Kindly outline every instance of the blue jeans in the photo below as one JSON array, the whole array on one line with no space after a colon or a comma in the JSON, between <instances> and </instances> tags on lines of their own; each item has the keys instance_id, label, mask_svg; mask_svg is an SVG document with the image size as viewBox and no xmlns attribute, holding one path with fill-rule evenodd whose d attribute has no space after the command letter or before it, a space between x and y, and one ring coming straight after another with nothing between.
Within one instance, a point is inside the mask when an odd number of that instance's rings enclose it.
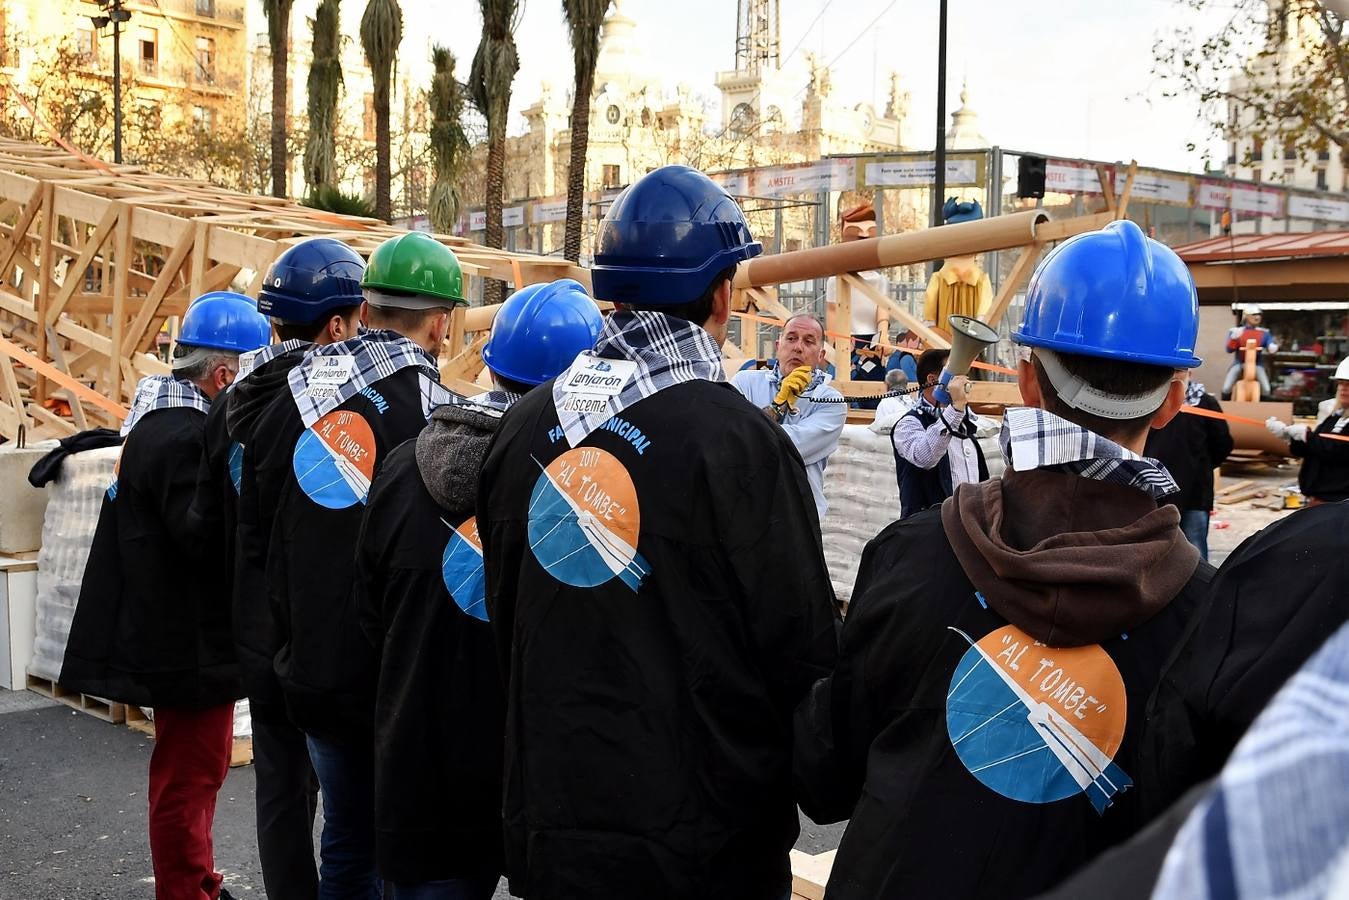
<instances>
[{"instance_id":1,"label":"blue jeans","mask_svg":"<svg viewBox=\"0 0 1349 900\"><path fill-rule=\"evenodd\" d=\"M379 900L382 890L376 871L374 817L374 767L372 746L334 741L307 735L309 754L319 783L324 819L320 850L319 885L319 900Z\"/></svg>"},{"instance_id":2,"label":"blue jeans","mask_svg":"<svg viewBox=\"0 0 1349 900\"><path fill-rule=\"evenodd\" d=\"M1206 510L1182 510L1181 515L1180 526L1183 533L1188 542L1198 549L1202 559L1208 562L1208 540L1210 512Z\"/></svg>"},{"instance_id":3,"label":"blue jeans","mask_svg":"<svg viewBox=\"0 0 1349 900\"><path fill-rule=\"evenodd\" d=\"M480 878L460 878L418 883L389 883L387 900L490 900L498 882L498 877L494 875Z\"/></svg>"}]
</instances>

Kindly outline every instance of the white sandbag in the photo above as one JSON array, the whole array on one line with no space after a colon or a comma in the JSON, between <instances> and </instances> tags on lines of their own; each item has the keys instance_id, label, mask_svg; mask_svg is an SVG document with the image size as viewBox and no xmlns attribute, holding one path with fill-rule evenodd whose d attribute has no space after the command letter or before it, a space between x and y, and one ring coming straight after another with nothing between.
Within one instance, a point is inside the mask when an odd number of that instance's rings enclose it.
<instances>
[{"instance_id":1,"label":"white sandbag","mask_svg":"<svg viewBox=\"0 0 1349 900\"><path fill-rule=\"evenodd\" d=\"M889 435L876 432L864 425L845 425L838 448L830 458L825 474L824 487L828 508L822 527L823 546L832 584L839 600L850 600L862 552L868 542L900 516L900 506L894 459ZM991 477L999 477L1004 467L997 436L1000 421L989 420L979 439Z\"/></svg>"},{"instance_id":2,"label":"white sandbag","mask_svg":"<svg viewBox=\"0 0 1349 900\"><path fill-rule=\"evenodd\" d=\"M64 459L59 479L47 486L49 496L44 521L38 564L34 655L27 669L31 674L52 680L58 680L84 571L105 491L114 478L114 469L121 447L109 447L75 454Z\"/></svg>"}]
</instances>

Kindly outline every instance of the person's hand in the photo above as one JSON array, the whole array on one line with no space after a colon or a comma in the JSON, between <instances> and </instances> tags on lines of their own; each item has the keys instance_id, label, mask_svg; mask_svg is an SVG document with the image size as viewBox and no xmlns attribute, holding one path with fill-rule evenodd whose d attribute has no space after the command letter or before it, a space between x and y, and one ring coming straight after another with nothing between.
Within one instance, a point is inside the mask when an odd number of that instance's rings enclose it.
<instances>
[{"instance_id":1,"label":"person's hand","mask_svg":"<svg viewBox=\"0 0 1349 900\"><path fill-rule=\"evenodd\" d=\"M1265 424L1267 429L1278 438L1284 440L1306 441L1308 426L1304 424L1287 425L1274 417L1269 417Z\"/></svg>"},{"instance_id":2,"label":"person's hand","mask_svg":"<svg viewBox=\"0 0 1349 900\"><path fill-rule=\"evenodd\" d=\"M783 378L778 392L774 400L774 404L780 406L785 404L795 409L797 400L810 384L813 376L813 367L804 365L796 368Z\"/></svg>"},{"instance_id":3,"label":"person's hand","mask_svg":"<svg viewBox=\"0 0 1349 900\"><path fill-rule=\"evenodd\" d=\"M966 375L957 375L952 378L947 386L947 390L951 397L951 406L958 411L965 412L972 386Z\"/></svg>"}]
</instances>

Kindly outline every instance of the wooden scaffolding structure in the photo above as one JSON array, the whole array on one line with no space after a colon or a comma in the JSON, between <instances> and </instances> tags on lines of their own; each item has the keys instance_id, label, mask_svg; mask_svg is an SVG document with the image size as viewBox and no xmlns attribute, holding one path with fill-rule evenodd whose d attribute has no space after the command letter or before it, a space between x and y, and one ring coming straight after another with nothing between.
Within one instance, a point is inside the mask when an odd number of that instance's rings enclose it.
<instances>
[{"instance_id":1,"label":"wooden scaffolding structure","mask_svg":"<svg viewBox=\"0 0 1349 900\"><path fill-rule=\"evenodd\" d=\"M137 166L108 164L71 150L0 139L0 436L13 440L22 433L30 439L60 436L97 425L117 425L140 377L169 371L151 352L165 320L182 315L193 298L210 290L234 289L255 297L271 261L292 244L317 235L338 238L366 257L381 241L404 231L374 219L343 216L305 207L289 200L242 194L197 181L161 176ZM493 277L519 286L565 276L589 283L589 272L559 259L486 248L455 236L435 235L457 253L467 280ZM446 364L452 376L471 377L476 371L471 364L462 312L455 316Z\"/></svg>"}]
</instances>

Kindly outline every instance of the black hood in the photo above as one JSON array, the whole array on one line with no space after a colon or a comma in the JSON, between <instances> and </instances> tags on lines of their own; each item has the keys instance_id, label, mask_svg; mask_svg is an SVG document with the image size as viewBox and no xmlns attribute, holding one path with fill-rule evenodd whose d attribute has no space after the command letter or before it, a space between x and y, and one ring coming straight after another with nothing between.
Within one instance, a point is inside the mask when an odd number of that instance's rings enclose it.
<instances>
[{"instance_id":1,"label":"black hood","mask_svg":"<svg viewBox=\"0 0 1349 900\"><path fill-rule=\"evenodd\" d=\"M257 368L232 386L227 394L226 428L232 440L246 445L249 441L256 421L280 391L288 389L288 375L302 360L311 347L305 346L297 348L275 357Z\"/></svg>"}]
</instances>

